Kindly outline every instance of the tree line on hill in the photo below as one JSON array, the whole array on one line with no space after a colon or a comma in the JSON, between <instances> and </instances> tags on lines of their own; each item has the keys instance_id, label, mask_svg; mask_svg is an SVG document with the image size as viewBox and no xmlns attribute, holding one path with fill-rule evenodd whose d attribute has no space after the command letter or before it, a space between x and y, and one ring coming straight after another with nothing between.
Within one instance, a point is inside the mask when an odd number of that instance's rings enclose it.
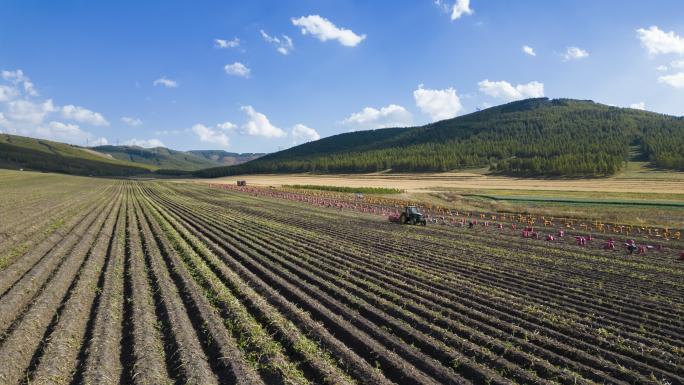
<instances>
[{"instance_id":1,"label":"tree line on hill","mask_svg":"<svg viewBox=\"0 0 684 385\"><path fill-rule=\"evenodd\" d=\"M108 176L135 175L133 174L150 173L149 169L141 167L135 167L86 159L70 157L48 153L43 151L15 146L7 143L0 142L0 160L16 163L18 167L22 167L37 170L79 175Z\"/></svg>"},{"instance_id":2,"label":"tree line on hill","mask_svg":"<svg viewBox=\"0 0 684 385\"><path fill-rule=\"evenodd\" d=\"M321 172L319 173L364 173L388 170L395 172L439 172L486 166L502 172L560 176L609 176L621 170L629 157L629 146L638 146L644 156L656 167L681 170L684 166L684 118L668 116L640 110L611 107L588 101L540 98L515 102L421 127L378 130L341 134L272 154L241 165L205 169L192 173L207 178L244 174Z\"/></svg>"}]
</instances>

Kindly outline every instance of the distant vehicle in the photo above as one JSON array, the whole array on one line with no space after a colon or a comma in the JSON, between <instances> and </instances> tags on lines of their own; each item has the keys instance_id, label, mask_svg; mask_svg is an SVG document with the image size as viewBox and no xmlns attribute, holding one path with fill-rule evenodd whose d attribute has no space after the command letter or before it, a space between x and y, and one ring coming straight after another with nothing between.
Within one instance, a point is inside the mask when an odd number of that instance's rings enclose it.
<instances>
[{"instance_id":1,"label":"distant vehicle","mask_svg":"<svg viewBox=\"0 0 684 385\"><path fill-rule=\"evenodd\" d=\"M237 181L237 186L244 186L248 185L246 183L246 181L242 180L244 181Z\"/></svg>"},{"instance_id":2,"label":"distant vehicle","mask_svg":"<svg viewBox=\"0 0 684 385\"><path fill-rule=\"evenodd\" d=\"M24 171L23 168L20 168L20 171Z\"/></svg>"},{"instance_id":3,"label":"distant vehicle","mask_svg":"<svg viewBox=\"0 0 684 385\"><path fill-rule=\"evenodd\" d=\"M356 199L364 199L364 196L362 194L358 193L355 196Z\"/></svg>"}]
</instances>

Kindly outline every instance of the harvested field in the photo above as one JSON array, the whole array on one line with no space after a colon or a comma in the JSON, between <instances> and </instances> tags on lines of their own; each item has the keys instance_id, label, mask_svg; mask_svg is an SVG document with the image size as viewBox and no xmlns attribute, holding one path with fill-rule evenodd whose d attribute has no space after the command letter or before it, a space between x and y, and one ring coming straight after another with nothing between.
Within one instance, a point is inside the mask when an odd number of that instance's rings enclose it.
<instances>
[{"instance_id":1,"label":"harvested field","mask_svg":"<svg viewBox=\"0 0 684 385\"><path fill-rule=\"evenodd\" d=\"M424 192L428 189L436 190L445 189L493 189L542 191L546 190L596 192L623 192L673 194L681 194L684 189L684 174L680 172L651 172L640 174L624 174L608 178L545 178L486 175L483 169L480 173L458 172L412 174L390 173L323 175L307 174L242 175L212 179L211 183L221 183L234 186L236 180L246 180L249 186L317 185L357 187L396 188L412 193ZM191 180L205 184L206 180L199 179Z\"/></svg>"},{"instance_id":2,"label":"harvested field","mask_svg":"<svg viewBox=\"0 0 684 385\"><path fill-rule=\"evenodd\" d=\"M646 253L629 255L621 244L629 239L624 233L594 234L595 240L579 245L573 235L586 236L586 230L548 227L536 231L555 234L559 229L568 231L555 241L520 237L522 223L490 219L488 227L480 222L472 228L445 225L409 226L388 222L386 216L354 208L354 203L335 202L343 207L327 207L314 197L253 189L228 189L181 183L126 182L48 175L41 183L29 180L39 174L17 177L15 183L0 185L2 212L0 251L0 384L684 384L684 264L678 260L684 241L636 238L638 246L663 243L663 250L647 249ZM44 187L27 194L17 182L22 177ZM616 250L607 250L602 247L611 237L615 238Z\"/></svg>"}]
</instances>

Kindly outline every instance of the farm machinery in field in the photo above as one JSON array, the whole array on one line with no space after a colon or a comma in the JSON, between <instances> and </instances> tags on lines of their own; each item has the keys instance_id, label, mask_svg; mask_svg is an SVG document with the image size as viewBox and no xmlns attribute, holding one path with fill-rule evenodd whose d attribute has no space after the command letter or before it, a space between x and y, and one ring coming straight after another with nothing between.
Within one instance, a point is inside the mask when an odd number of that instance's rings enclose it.
<instances>
[{"instance_id":1,"label":"farm machinery in field","mask_svg":"<svg viewBox=\"0 0 684 385\"><path fill-rule=\"evenodd\" d=\"M390 214L388 219L392 222L398 222L401 224L410 224L414 225L421 224L424 226L426 225L427 221L419 210L417 206L406 206L404 211L400 213L396 211L394 214Z\"/></svg>"}]
</instances>

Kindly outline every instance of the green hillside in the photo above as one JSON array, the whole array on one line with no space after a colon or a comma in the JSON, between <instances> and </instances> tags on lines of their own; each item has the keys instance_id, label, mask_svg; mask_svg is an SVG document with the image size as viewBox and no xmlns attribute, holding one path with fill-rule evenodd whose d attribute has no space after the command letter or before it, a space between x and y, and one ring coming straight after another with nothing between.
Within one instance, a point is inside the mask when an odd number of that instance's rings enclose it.
<instances>
[{"instance_id":1,"label":"green hillside","mask_svg":"<svg viewBox=\"0 0 684 385\"><path fill-rule=\"evenodd\" d=\"M157 169L157 167L148 167L137 164L99 156L85 151L81 148L62 143L5 134L0 134L0 161L19 167L45 171L59 172L71 174L105 176L130 175L144 173L148 173Z\"/></svg>"},{"instance_id":2,"label":"green hillside","mask_svg":"<svg viewBox=\"0 0 684 385\"><path fill-rule=\"evenodd\" d=\"M98 152L111 155L114 158L123 161L131 162L156 168L192 171L210 167L215 167L217 163L207 158L190 153L172 150L163 147L159 147L150 149L143 149L139 147L127 146L111 146L102 146L92 147L92 149Z\"/></svg>"},{"instance_id":3,"label":"green hillside","mask_svg":"<svg viewBox=\"0 0 684 385\"><path fill-rule=\"evenodd\" d=\"M640 110L612 107L588 101L540 98L514 102L420 127L382 129L341 134L261 157L246 164L202 170L198 175L206 177L214 177L252 173L292 173L305 172L360 173L388 170L396 172L440 172L487 165L502 172L540 175L593 176L611 175L623 168L630 155L630 148L637 148L641 157L649 160L654 167L681 170L684 166L684 118L668 116Z\"/></svg>"},{"instance_id":4,"label":"green hillside","mask_svg":"<svg viewBox=\"0 0 684 385\"><path fill-rule=\"evenodd\" d=\"M213 161L213 162L229 165L239 164L256 159L267 154L263 153L242 153L228 152L221 150L194 150L187 152Z\"/></svg>"}]
</instances>

